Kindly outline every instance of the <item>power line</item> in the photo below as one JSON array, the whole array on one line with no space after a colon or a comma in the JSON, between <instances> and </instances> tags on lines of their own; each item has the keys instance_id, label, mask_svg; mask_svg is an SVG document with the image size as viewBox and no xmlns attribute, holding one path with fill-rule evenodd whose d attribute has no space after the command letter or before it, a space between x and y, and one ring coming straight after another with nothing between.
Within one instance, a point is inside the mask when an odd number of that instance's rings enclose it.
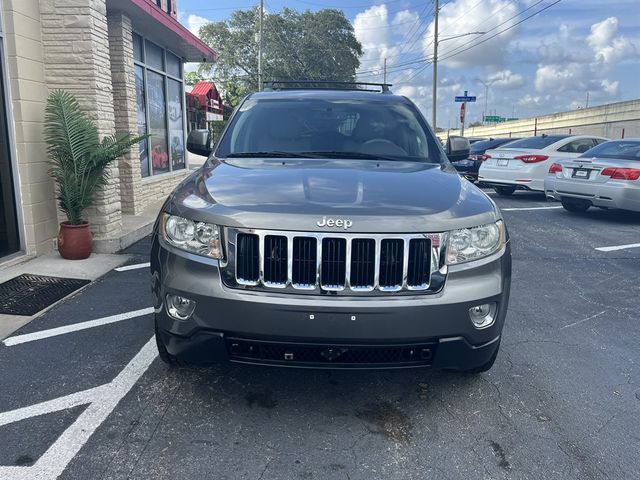
<instances>
[{"instance_id":1,"label":"power line","mask_svg":"<svg viewBox=\"0 0 640 480\"><path fill-rule=\"evenodd\" d=\"M441 60L445 60L453 57L478 46L505 32L510 30L521 24L527 20L547 10L553 6L561 2L563 0L555 0L555 1L539 10L524 18L512 25L496 33L485 39L483 39L475 44L468 47L455 53L449 54L450 52L446 53L444 58L441 58ZM455 49L451 51L452 53Z\"/></svg>"},{"instance_id":2,"label":"power line","mask_svg":"<svg viewBox=\"0 0 640 480\"><path fill-rule=\"evenodd\" d=\"M513 28L527 20L550 8L562 0L556 0L550 4L502 30L476 43L477 38L471 40L444 53L444 55L438 60L443 61L453 57L478 46ZM545 0L540 0L527 8L487 31L481 36L485 35L516 18L544 1ZM431 57L424 57L419 59L401 64L403 66L415 65L416 64L431 60ZM406 83L416 76L415 74L408 79L401 82L394 82L397 83ZM471 45L464 49L467 45ZM479 23L476 27L480 26Z\"/></svg>"},{"instance_id":3,"label":"power line","mask_svg":"<svg viewBox=\"0 0 640 480\"><path fill-rule=\"evenodd\" d=\"M478 46L513 28L531 18L559 3L562 0L557 0L552 3L524 18L512 25L504 29L485 39L457 52L453 53L456 49L454 49L446 53L443 57L439 58L440 62L446 60ZM401 82L395 82L396 85L404 84L408 83L425 70L431 63L429 60L427 63L407 79ZM525 10L517 15L524 13ZM536 4L541 3L542 0Z\"/></svg>"}]
</instances>

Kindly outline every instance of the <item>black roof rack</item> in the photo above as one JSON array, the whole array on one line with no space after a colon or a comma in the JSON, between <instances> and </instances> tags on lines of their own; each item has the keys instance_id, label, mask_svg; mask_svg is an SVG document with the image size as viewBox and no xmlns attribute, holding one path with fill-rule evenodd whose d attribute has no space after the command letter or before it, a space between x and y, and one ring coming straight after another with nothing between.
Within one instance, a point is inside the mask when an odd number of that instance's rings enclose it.
<instances>
[{"instance_id":1,"label":"black roof rack","mask_svg":"<svg viewBox=\"0 0 640 480\"><path fill-rule=\"evenodd\" d=\"M263 82L264 91L283 90L316 90L320 89L343 90L364 91L382 93L386 94L391 93L390 88L392 84L381 83L359 82L327 81L317 80L288 80L284 81L267 81ZM360 87L379 87L376 89Z\"/></svg>"}]
</instances>

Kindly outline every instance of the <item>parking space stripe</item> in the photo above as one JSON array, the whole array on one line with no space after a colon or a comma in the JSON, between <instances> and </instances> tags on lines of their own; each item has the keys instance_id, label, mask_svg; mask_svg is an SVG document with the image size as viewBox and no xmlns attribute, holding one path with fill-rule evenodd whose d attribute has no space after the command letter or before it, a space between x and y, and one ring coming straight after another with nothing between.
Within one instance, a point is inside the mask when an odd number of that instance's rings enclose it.
<instances>
[{"instance_id":1,"label":"parking space stripe","mask_svg":"<svg viewBox=\"0 0 640 480\"><path fill-rule=\"evenodd\" d=\"M115 268L116 271L121 272L145 268L149 268L150 266L150 262L146 262L148 263L145 263L129 265L124 266Z\"/></svg>"},{"instance_id":2,"label":"parking space stripe","mask_svg":"<svg viewBox=\"0 0 640 480\"><path fill-rule=\"evenodd\" d=\"M607 252L619 250L635 248L640 248L640 243L636 243L634 244L630 244L614 246L602 247L595 247L596 250L604 252Z\"/></svg>"},{"instance_id":3,"label":"parking space stripe","mask_svg":"<svg viewBox=\"0 0 640 480\"><path fill-rule=\"evenodd\" d=\"M0 414L6 419L17 418L10 423L29 417L24 417L25 409L31 409L32 416L36 416L51 412L60 411L60 406L65 402L70 403L69 407L89 403L89 405L36 462L33 466L26 467L6 466L0 466L0 478L4 480L13 479L54 479L59 477L96 430L112 412L120 402L147 370L157 356L157 350L153 336L113 381L108 384L30 407L7 412ZM83 397L87 401L81 401Z\"/></svg>"},{"instance_id":4,"label":"parking space stripe","mask_svg":"<svg viewBox=\"0 0 640 480\"><path fill-rule=\"evenodd\" d=\"M83 330L126 320L151 314L155 310L151 307L147 308L88 321L40 331L7 338L3 342L5 346L12 346L61 335L76 331Z\"/></svg>"},{"instance_id":5,"label":"parking space stripe","mask_svg":"<svg viewBox=\"0 0 640 480\"><path fill-rule=\"evenodd\" d=\"M84 405L90 403L99 397L105 389L104 385L50 400L37 404L7 412L0 413L0 426L2 426L30 418L54 412L69 409L80 405Z\"/></svg>"},{"instance_id":6,"label":"parking space stripe","mask_svg":"<svg viewBox=\"0 0 640 480\"><path fill-rule=\"evenodd\" d=\"M545 206L541 207L522 207L506 208L502 208L499 210L504 211L523 211L542 210L555 209L559 209L564 208L561 206Z\"/></svg>"}]
</instances>

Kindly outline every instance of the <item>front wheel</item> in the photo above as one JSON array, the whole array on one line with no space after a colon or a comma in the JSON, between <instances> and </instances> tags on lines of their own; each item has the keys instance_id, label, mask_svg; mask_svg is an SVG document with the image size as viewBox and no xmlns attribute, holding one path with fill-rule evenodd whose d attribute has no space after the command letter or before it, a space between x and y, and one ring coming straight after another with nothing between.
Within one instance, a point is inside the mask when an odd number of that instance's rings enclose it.
<instances>
[{"instance_id":1,"label":"front wheel","mask_svg":"<svg viewBox=\"0 0 640 480\"><path fill-rule=\"evenodd\" d=\"M570 212L575 213L584 213L590 208L591 204L589 201L580 199L566 198L562 198L561 201L563 208Z\"/></svg>"},{"instance_id":2,"label":"front wheel","mask_svg":"<svg viewBox=\"0 0 640 480\"><path fill-rule=\"evenodd\" d=\"M503 196L510 196L515 192L516 188L515 187L495 186L494 189L498 195Z\"/></svg>"}]
</instances>

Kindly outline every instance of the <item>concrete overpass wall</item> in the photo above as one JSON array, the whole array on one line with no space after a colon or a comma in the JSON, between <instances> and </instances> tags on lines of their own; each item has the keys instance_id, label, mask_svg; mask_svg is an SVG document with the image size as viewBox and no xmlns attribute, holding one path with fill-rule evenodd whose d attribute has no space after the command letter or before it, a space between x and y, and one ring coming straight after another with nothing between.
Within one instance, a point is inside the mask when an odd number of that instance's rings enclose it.
<instances>
[{"instance_id":1,"label":"concrete overpass wall","mask_svg":"<svg viewBox=\"0 0 640 480\"><path fill-rule=\"evenodd\" d=\"M469 127L465 128L465 136L490 137L515 137L532 136L536 130L536 120L537 122L537 134L588 134L602 136L613 139L621 138L624 130L624 138L640 138L640 99L633 100L549 115L496 124L491 126ZM452 130L438 133L439 137L446 139L447 135L460 135L459 130Z\"/></svg>"}]
</instances>

